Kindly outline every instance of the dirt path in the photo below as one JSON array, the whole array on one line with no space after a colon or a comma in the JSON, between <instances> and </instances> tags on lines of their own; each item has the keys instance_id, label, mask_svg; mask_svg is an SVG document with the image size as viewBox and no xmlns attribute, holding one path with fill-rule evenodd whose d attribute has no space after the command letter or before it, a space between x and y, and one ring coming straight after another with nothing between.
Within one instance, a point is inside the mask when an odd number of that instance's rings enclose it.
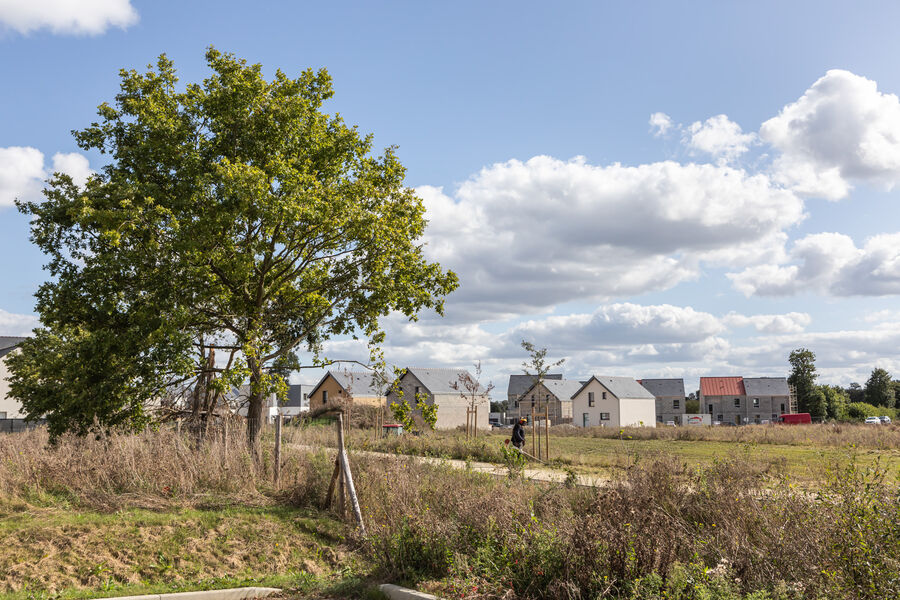
<instances>
[{"instance_id":1,"label":"dirt path","mask_svg":"<svg viewBox=\"0 0 900 600\"><path fill-rule=\"evenodd\" d=\"M499 477L508 477L508 470L506 466L492 463L451 459L359 450L349 450L351 454L381 458L390 457L408 460L419 463L438 465L446 465L453 468L486 474ZM524 478L532 481L552 483L565 483L569 473L564 471L542 467L526 467L523 474ZM575 484L584 487L601 487L607 484L609 480L603 477L575 474ZM287 444L288 447L300 450L312 451L324 449L331 453L336 452L336 448L295 444Z\"/></svg>"}]
</instances>

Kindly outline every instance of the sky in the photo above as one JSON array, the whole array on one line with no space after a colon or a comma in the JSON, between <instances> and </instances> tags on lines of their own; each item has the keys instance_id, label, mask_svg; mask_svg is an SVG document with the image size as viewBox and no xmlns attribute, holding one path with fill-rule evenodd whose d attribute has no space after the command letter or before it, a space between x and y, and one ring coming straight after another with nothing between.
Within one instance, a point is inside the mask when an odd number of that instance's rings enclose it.
<instances>
[{"instance_id":1,"label":"sky","mask_svg":"<svg viewBox=\"0 0 900 600\"><path fill-rule=\"evenodd\" d=\"M38 199L47 176L61 170L83 182L105 157L80 152L70 133L93 122L98 104L114 99L120 69L142 69L166 52L185 83L208 75L203 53L209 45L262 65L266 74L328 68L337 93L325 108L374 135L375 147L397 146L408 180L427 206L426 255L460 275L460 288L448 297L444 317L429 313L412 323L397 315L386 317L385 359L399 366L483 367L483 377L504 394L509 374L521 372L523 338L547 349L567 378L622 374L636 378L683 377L689 392L706 375L785 376L791 349L805 346L816 353L821 383L864 382L875 366L900 376L900 221L895 203L900 199L900 35L900 5L893 2L630 2L275 2L96 0L0 0L0 335L25 335L38 324L32 295L45 279L45 258L29 241L29 223L13 206L14 199ZM365 346L351 339L336 339L325 348L329 358L365 358ZM321 371L307 370L293 380L314 383Z\"/></svg>"}]
</instances>

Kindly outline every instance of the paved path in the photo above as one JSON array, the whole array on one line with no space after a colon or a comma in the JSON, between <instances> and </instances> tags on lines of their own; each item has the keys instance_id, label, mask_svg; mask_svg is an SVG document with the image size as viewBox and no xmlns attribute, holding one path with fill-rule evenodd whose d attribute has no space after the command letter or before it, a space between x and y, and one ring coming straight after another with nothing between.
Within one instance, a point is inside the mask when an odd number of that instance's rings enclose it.
<instances>
[{"instance_id":1,"label":"paved path","mask_svg":"<svg viewBox=\"0 0 900 600\"><path fill-rule=\"evenodd\" d=\"M500 477L507 477L509 472L506 466L492 463L430 457L424 457L413 455L357 450L352 450L352 454L382 458L389 457L408 460L419 463L438 465L445 465L458 469L487 474ZM526 467L523 474L524 478L538 482L557 483L565 483L568 473L560 470L545 468ZM576 485L584 487L601 487L607 484L609 480L602 477L576 474ZM332 452L336 452L336 448L293 444L287 444L286 446L301 450L313 451L322 449Z\"/></svg>"}]
</instances>

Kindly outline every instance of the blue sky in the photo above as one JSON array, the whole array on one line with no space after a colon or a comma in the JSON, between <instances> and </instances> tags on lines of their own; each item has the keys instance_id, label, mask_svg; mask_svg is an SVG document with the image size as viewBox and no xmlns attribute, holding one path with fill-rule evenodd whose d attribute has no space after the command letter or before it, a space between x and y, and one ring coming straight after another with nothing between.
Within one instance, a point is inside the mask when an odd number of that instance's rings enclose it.
<instances>
[{"instance_id":1,"label":"blue sky","mask_svg":"<svg viewBox=\"0 0 900 600\"><path fill-rule=\"evenodd\" d=\"M184 82L205 77L204 50L209 44L288 74L325 66L334 78L336 94L328 108L375 135L376 146L397 145L409 178L429 207L429 253L460 273L463 287L449 299L445 320L426 315L416 325L388 318L387 359L400 365L468 366L478 359L500 388L523 360L517 344L523 336L567 359L566 375L684 376L692 390L699 375L783 375L789 350L804 345L817 352L824 382L863 381L875 365L900 375L900 226L896 220L900 165L899 38L900 5L889 2L751 2L534 3L524 2L399 2L261 3L94 0L61 7L47 0L0 3L0 249L0 335L24 333L34 325L32 294L43 279L43 258L28 242L28 222L11 207L12 197L37 197L41 180L56 167L83 176L103 163L100 156L80 157L69 132L92 122L97 104L114 97L120 68L142 68L163 51L173 59ZM350 340L338 340L329 349L330 356L360 357L361 348Z\"/></svg>"}]
</instances>

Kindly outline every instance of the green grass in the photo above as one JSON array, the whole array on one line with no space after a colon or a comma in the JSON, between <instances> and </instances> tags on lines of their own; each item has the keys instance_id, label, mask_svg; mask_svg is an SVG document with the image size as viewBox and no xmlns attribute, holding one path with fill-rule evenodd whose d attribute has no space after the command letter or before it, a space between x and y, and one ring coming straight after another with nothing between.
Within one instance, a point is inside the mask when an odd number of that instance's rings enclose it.
<instances>
[{"instance_id":1,"label":"green grass","mask_svg":"<svg viewBox=\"0 0 900 600\"><path fill-rule=\"evenodd\" d=\"M316 596L336 587L365 588L371 567L345 545L346 525L324 513L281 506L220 508L215 510L169 509L158 511L135 509L104 513L62 506L24 509L21 505L7 504L0 509L0 599L101 597L236 587L250 585L289 588L294 595Z\"/></svg>"}]
</instances>

